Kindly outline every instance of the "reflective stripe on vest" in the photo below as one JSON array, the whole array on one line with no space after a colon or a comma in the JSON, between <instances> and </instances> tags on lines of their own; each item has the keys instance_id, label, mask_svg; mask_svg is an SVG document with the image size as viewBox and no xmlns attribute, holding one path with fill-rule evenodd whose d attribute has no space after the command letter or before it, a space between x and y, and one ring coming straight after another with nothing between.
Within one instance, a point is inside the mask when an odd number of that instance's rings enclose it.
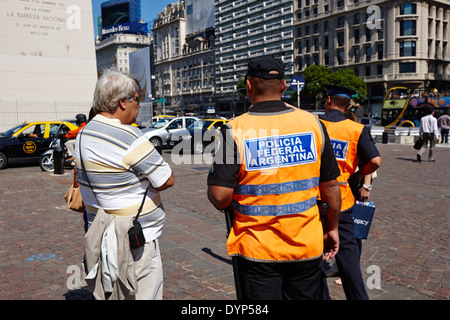
<instances>
[{"instance_id":1,"label":"reflective stripe on vest","mask_svg":"<svg viewBox=\"0 0 450 320\"><path fill-rule=\"evenodd\" d=\"M251 260L276 262L305 260L320 257L323 249L323 232L317 207L317 202L321 157L323 145L323 134L320 123L312 114L295 108L287 112L269 116L247 113L229 122L240 155L241 167L238 177L238 185L234 191L232 205L235 212L234 223L227 244L229 255L239 255Z\"/></svg>"},{"instance_id":2,"label":"reflective stripe on vest","mask_svg":"<svg viewBox=\"0 0 450 320\"><path fill-rule=\"evenodd\" d=\"M356 170L358 166L357 145L363 129L365 126L354 121L348 119L340 122L333 122L322 120L327 129L341 173L337 180L340 186L341 196L341 212L349 209L354 206L355 200L347 181Z\"/></svg>"}]
</instances>

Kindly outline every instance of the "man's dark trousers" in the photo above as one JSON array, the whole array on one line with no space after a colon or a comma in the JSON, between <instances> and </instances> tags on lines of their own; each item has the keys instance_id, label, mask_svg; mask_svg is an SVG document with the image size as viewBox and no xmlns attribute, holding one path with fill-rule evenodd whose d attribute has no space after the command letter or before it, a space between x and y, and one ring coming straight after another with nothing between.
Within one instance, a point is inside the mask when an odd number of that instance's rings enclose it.
<instances>
[{"instance_id":1,"label":"man's dark trousers","mask_svg":"<svg viewBox=\"0 0 450 320\"><path fill-rule=\"evenodd\" d=\"M339 270L339 277L341 278L343 287L347 300L368 300L368 296L365 287L364 281L361 273L360 262L360 256L357 243L355 239L354 225L350 210L341 213L339 217L339 226L338 230L339 234L339 250L335 257L336 263ZM325 285L324 288L324 299L330 300L328 289Z\"/></svg>"},{"instance_id":2,"label":"man's dark trousers","mask_svg":"<svg viewBox=\"0 0 450 320\"><path fill-rule=\"evenodd\" d=\"M322 300L322 274L320 266L321 258L297 262L280 262L276 263L266 262L255 262L239 257L237 259L238 263L243 300Z\"/></svg>"}]
</instances>

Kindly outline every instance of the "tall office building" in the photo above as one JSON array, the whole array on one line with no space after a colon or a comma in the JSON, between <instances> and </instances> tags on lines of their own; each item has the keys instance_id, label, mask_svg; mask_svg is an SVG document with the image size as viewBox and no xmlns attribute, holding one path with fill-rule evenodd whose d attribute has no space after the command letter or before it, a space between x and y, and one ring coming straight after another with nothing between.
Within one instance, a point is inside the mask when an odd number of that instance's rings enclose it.
<instances>
[{"instance_id":1,"label":"tall office building","mask_svg":"<svg viewBox=\"0 0 450 320\"><path fill-rule=\"evenodd\" d=\"M100 73L104 70L115 66L119 71L130 72L130 53L143 48L150 46L151 42L151 37L148 33L148 24L141 20L141 0L112 0L101 3L101 32L95 46L96 52L97 68Z\"/></svg>"},{"instance_id":2,"label":"tall office building","mask_svg":"<svg viewBox=\"0 0 450 320\"><path fill-rule=\"evenodd\" d=\"M336 70L340 68L350 68L365 81L368 87L368 100L372 108L371 113L379 115L382 99L387 90L394 86L402 86L414 89L419 88L433 88L450 89L450 9L450 2L445 0L414 1L410 0L297 0L294 3L295 53L295 73L301 74L305 68L313 64L326 66Z\"/></svg>"},{"instance_id":3,"label":"tall office building","mask_svg":"<svg viewBox=\"0 0 450 320\"><path fill-rule=\"evenodd\" d=\"M286 65L286 80L291 79L293 68L293 1L285 0L267 0L263 1L257 0L215 0L216 66L216 95L219 104L224 103L231 100L238 81L246 75L248 60L269 56L282 59Z\"/></svg>"},{"instance_id":4,"label":"tall office building","mask_svg":"<svg viewBox=\"0 0 450 320\"><path fill-rule=\"evenodd\" d=\"M157 76L155 82L156 96L158 100L165 99L165 111L169 110L177 112L200 112L214 104L214 60L215 49L214 22L214 0L186 0L167 5L154 22L153 31L155 47L155 68ZM157 110L164 111L160 103Z\"/></svg>"}]
</instances>

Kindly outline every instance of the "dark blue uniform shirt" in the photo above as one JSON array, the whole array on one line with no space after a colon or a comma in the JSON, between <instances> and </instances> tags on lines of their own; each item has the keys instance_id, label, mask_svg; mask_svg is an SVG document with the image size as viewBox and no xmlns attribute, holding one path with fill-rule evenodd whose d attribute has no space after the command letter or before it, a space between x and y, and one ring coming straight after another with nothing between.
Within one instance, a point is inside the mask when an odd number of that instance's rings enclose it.
<instances>
[{"instance_id":1,"label":"dark blue uniform shirt","mask_svg":"<svg viewBox=\"0 0 450 320\"><path fill-rule=\"evenodd\" d=\"M359 167L362 168L367 162L376 157L381 155L380 154L373 141L370 134L369 130L365 127L364 127L357 145L357 153L360 163ZM341 111L334 109L329 109L326 113L319 116L320 119L325 120L331 122L339 122L343 121L347 119L345 115Z\"/></svg>"}]
</instances>

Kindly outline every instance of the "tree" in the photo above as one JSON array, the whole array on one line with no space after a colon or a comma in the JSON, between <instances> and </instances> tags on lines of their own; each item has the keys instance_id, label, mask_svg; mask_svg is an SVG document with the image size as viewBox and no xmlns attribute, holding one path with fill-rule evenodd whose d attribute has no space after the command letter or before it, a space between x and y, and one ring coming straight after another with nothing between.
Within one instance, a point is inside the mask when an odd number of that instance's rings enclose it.
<instances>
[{"instance_id":1,"label":"tree","mask_svg":"<svg viewBox=\"0 0 450 320\"><path fill-rule=\"evenodd\" d=\"M237 99L240 100L245 100L246 98L246 85L245 78L242 78L238 83L236 87L237 93Z\"/></svg>"},{"instance_id":2,"label":"tree","mask_svg":"<svg viewBox=\"0 0 450 320\"><path fill-rule=\"evenodd\" d=\"M367 96L367 91L365 82L361 78L357 77L352 69L340 69L333 72L328 68L324 66L312 65L304 70L305 89L301 96L304 96L314 98L315 101L319 101L325 97L327 92L327 86L332 84L337 85L344 86L357 91L358 95L354 100L355 102L363 103Z\"/></svg>"},{"instance_id":3,"label":"tree","mask_svg":"<svg viewBox=\"0 0 450 320\"><path fill-rule=\"evenodd\" d=\"M330 84L327 79L332 72L330 69L324 66L315 65L311 65L305 69L304 73L305 87L304 92L302 92L302 96L310 97L317 101L321 100L327 91L326 86Z\"/></svg>"},{"instance_id":4,"label":"tree","mask_svg":"<svg viewBox=\"0 0 450 320\"><path fill-rule=\"evenodd\" d=\"M367 87L365 82L361 78L357 77L352 69L340 69L328 75L327 81L331 84L343 86L357 91L357 97L352 100L359 103L363 103L367 96Z\"/></svg>"}]
</instances>

